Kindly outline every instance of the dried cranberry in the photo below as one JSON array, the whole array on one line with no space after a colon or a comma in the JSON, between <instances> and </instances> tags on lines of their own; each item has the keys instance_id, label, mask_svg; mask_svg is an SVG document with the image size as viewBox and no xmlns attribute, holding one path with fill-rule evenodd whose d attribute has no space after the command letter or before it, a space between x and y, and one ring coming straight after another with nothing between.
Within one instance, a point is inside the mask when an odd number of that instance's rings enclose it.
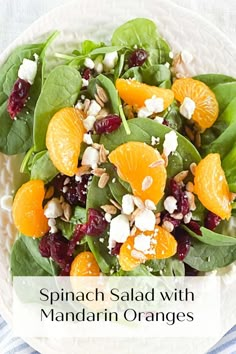
<instances>
[{"instance_id":1,"label":"dried cranberry","mask_svg":"<svg viewBox=\"0 0 236 354\"><path fill-rule=\"evenodd\" d=\"M72 256L76 247L77 243L81 241L86 232L86 225L78 224L75 229L72 239L70 240L68 248L67 253L68 256Z\"/></svg>"},{"instance_id":2,"label":"dried cranberry","mask_svg":"<svg viewBox=\"0 0 236 354\"><path fill-rule=\"evenodd\" d=\"M162 123L164 125L169 127L169 123L165 118Z\"/></svg>"},{"instance_id":3,"label":"dried cranberry","mask_svg":"<svg viewBox=\"0 0 236 354\"><path fill-rule=\"evenodd\" d=\"M204 224L206 228L211 229L209 230L214 230L219 224L221 220L221 218L215 214L209 211L208 212L206 216Z\"/></svg>"},{"instance_id":4,"label":"dried cranberry","mask_svg":"<svg viewBox=\"0 0 236 354\"><path fill-rule=\"evenodd\" d=\"M90 179L92 175L88 174L81 176L80 181L76 181L74 177L70 177L63 175L58 174L55 178L54 177L53 184L54 188L61 194L62 194L68 203L74 206L75 205L79 205L84 206L86 205L87 193L88 184ZM64 185L65 179L69 179L69 182Z\"/></svg>"},{"instance_id":5,"label":"dried cranberry","mask_svg":"<svg viewBox=\"0 0 236 354\"><path fill-rule=\"evenodd\" d=\"M17 116L17 115L23 108L27 99L28 98L31 85L26 81L19 78L18 78L14 85L13 89L8 100L7 110L12 120L13 119Z\"/></svg>"},{"instance_id":6,"label":"dried cranberry","mask_svg":"<svg viewBox=\"0 0 236 354\"><path fill-rule=\"evenodd\" d=\"M136 49L136 50L132 52L129 58L128 63L129 67L142 66L146 60L148 56L148 53L143 49Z\"/></svg>"},{"instance_id":7,"label":"dried cranberry","mask_svg":"<svg viewBox=\"0 0 236 354\"><path fill-rule=\"evenodd\" d=\"M41 239L39 243L39 251L42 257L44 257L49 258L51 255L50 238L50 235L49 233L47 234L43 237Z\"/></svg>"},{"instance_id":8,"label":"dried cranberry","mask_svg":"<svg viewBox=\"0 0 236 354\"><path fill-rule=\"evenodd\" d=\"M181 222L181 220L175 219L173 217L172 218L168 212L167 214L165 214L162 220L163 222L167 221L171 223L172 223L172 224L174 227L175 228L179 226Z\"/></svg>"},{"instance_id":9,"label":"dried cranberry","mask_svg":"<svg viewBox=\"0 0 236 354\"><path fill-rule=\"evenodd\" d=\"M94 128L97 134L103 134L110 133L116 130L120 127L122 121L120 117L117 115L109 115L99 120L96 120L94 124Z\"/></svg>"},{"instance_id":10,"label":"dried cranberry","mask_svg":"<svg viewBox=\"0 0 236 354\"><path fill-rule=\"evenodd\" d=\"M115 247L111 250L111 254L114 255L119 255L121 246L122 246L122 243L116 243Z\"/></svg>"},{"instance_id":11,"label":"dried cranberry","mask_svg":"<svg viewBox=\"0 0 236 354\"><path fill-rule=\"evenodd\" d=\"M179 201L182 193L180 192L182 192L180 184L177 183L174 179L170 179L169 188L170 186L170 195L171 195L178 201Z\"/></svg>"},{"instance_id":12,"label":"dried cranberry","mask_svg":"<svg viewBox=\"0 0 236 354\"><path fill-rule=\"evenodd\" d=\"M61 269L60 276L68 276L70 275L71 263L72 262L69 263L68 262L62 270Z\"/></svg>"},{"instance_id":13,"label":"dried cranberry","mask_svg":"<svg viewBox=\"0 0 236 354\"><path fill-rule=\"evenodd\" d=\"M86 224L86 233L91 236L99 236L104 232L107 227L108 224L104 217L104 213L96 209L92 208L91 207L88 211L88 220Z\"/></svg>"},{"instance_id":14,"label":"dried cranberry","mask_svg":"<svg viewBox=\"0 0 236 354\"><path fill-rule=\"evenodd\" d=\"M185 268L185 275L188 276L197 276L198 274L198 270L197 270L193 268L187 264L184 264Z\"/></svg>"},{"instance_id":15,"label":"dried cranberry","mask_svg":"<svg viewBox=\"0 0 236 354\"><path fill-rule=\"evenodd\" d=\"M92 73L91 69L87 68L85 68L82 74L82 78L86 79L84 80L89 80L91 78L92 74Z\"/></svg>"},{"instance_id":16,"label":"dried cranberry","mask_svg":"<svg viewBox=\"0 0 236 354\"><path fill-rule=\"evenodd\" d=\"M68 241L65 237L63 237L60 231L56 233L50 235L50 242L51 256L54 261L62 268L64 268L69 261L69 259L68 254L67 256L69 242Z\"/></svg>"},{"instance_id":17,"label":"dried cranberry","mask_svg":"<svg viewBox=\"0 0 236 354\"><path fill-rule=\"evenodd\" d=\"M185 192L181 192L180 198L178 202L178 209L184 216L188 213L190 209L189 208L189 203L188 198Z\"/></svg>"},{"instance_id":18,"label":"dried cranberry","mask_svg":"<svg viewBox=\"0 0 236 354\"><path fill-rule=\"evenodd\" d=\"M200 235L202 235L200 228L201 227L196 221L192 220L187 224L187 227L198 235L202 236Z\"/></svg>"},{"instance_id":19,"label":"dried cranberry","mask_svg":"<svg viewBox=\"0 0 236 354\"><path fill-rule=\"evenodd\" d=\"M173 179L171 179L170 182L170 194L175 197L175 198L177 201L177 211L182 213L184 217L189 211L189 203L188 198L185 192L184 190L183 192L183 186L179 183L178 183Z\"/></svg>"},{"instance_id":20,"label":"dried cranberry","mask_svg":"<svg viewBox=\"0 0 236 354\"><path fill-rule=\"evenodd\" d=\"M178 259L182 261L187 255L190 249L191 243L191 239L187 232L186 232L183 230L178 230L178 231L175 236L177 240L178 244L177 249L177 255Z\"/></svg>"}]
</instances>

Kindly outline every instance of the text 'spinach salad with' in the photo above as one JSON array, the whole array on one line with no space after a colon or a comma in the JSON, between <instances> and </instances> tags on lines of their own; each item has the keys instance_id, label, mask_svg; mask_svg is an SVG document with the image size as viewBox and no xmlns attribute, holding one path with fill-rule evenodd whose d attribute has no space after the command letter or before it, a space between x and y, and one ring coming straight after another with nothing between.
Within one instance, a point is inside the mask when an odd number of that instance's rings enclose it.
<instances>
[{"instance_id":1,"label":"text 'spinach salad with'","mask_svg":"<svg viewBox=\"0 0 236 354\"><path fill-rule=\"evenodd\" d=\"M25 45L16 49L0 69L0 150L7 155L26 153L20 170L29 178L15 194L12 207L13 219L19 233L12 250L11 259L11 271L13 276L22 275L94 275L197 275L230 265L236 260L236 235L234 225L236 186L236 78L217 74L205 74L192 78L188 77L188 71L194 58L186 51L174 56L169 46L158 32L155 24L151 20L138 18L130 21L117 28L113 34L110 45L86 40L77 47L71 55L59 53L54 55L64 60L64 65L57 66L45 76L45 52L55 35L51 36L45 43ZM9 203L9 198L5 196L2 204Z\"/></svg>"}]
</instances>

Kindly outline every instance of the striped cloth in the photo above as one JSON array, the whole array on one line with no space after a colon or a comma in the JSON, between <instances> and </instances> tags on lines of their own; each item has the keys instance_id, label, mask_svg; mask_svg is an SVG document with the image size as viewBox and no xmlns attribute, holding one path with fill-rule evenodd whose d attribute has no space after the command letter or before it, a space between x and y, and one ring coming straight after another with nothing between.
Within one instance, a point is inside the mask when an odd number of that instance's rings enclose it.
<instances>
[{"instance_id":1,"label":"striped cloth","mask_svg":"<svg viewBox=\"0 0 236 354\"><path fill-rule=\"evenodd\" d=\"M0 354L40 354L32 348L26 343L19 338L15 337L14 336L10 328L0 315ZM230 330L218 343L205 354L236 354L236 326ZM46 354L45 352L41 354Z\"/></svg>"}]
</instances>

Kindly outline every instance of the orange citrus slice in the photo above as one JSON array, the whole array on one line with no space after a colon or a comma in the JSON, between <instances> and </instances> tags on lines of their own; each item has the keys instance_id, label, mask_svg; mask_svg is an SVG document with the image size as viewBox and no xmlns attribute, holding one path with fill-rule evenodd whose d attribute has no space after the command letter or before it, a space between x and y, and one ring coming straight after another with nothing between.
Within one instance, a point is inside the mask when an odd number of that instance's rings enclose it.
<instances>
[{"instance_id":1,"label":"orange citrus slice","mask_svg":"<svg viewBox=\"0 0 236 354\"><path fill-rule=\"evenodd\" d=\"M187 97L193 100L196 106L195 110L193 114L192 118L201 128L205 129L211 127L217 119L219 112L219 106L217 101L215 95L207 85L200 81L190 78L183 78L181 79L177 79L174 83L172 87L174 94L176 100L182 104L185 98Z\"/></svg>"},{"instance_id":2,"label":"orange citrus slice","mask_svg":"<svg viewBox=\"0 0 236 354\"><path fill-rule=\"evenodd\" d=\"M76 256L72 263L70 272L70 276L99 276L100 272L100 269L94 256L91 252L87 251L81 253Z\"/></svg>"},{"instance_id":3,"label":"orange citrus slice","mask_svg":"<svg viewBox=\"0 0 236 354\"><path fill-rule=\"evenodd\" d=\"M164 163L158 151L146 144L141 142L128 142L118 147L110 153L109 158L110 162L116 166L118 174L122 179L130 184L134 195L139 197L144 201L148 199L152 200L156 205L164 194L164 190L165 188L167 175Z\"/></svg>"},{"instance_id":4,"label":"orange citrus slice","mask_svg":"<svg viewBox=\"0 0 236 354\"><path fill-rule=\"evenodd\" d=\"M149 231L143 232L136 230L135 236L129 236L125 242L121 247L119 257L119 261L121 268L125 271L131 271L140 264L144 263L148 260L153 259L164 259L168 258L172 256L176 253L177 247L177 243L174 237L167 231L160 226L156 225L154 231ZM150 242L150 248L146 251L142 251L135 248L137 241L137 237L144 237L149 238L148 243Z\"/></svg>"},{"instance_id":5,"label":"orange citrus slice","mask_svg":"<svg viewBox=\"0 0 236 354\"><path fill-rule=\"evenodd\" d=\"M82 120L84 117L82 113L78 110L72 107L64 108L58 111L52 118L49 124L46 136L46 145L49 152L49 155L55 167L62 173L69 176L73 176L77 172L78 160L80 152L81 143L83 140L83 135L85 131Z\"/></svg>"},{"instance_id":6,"label":"orange citrus slice","mask_svg":"<svg viewBox=\"0 0 236 354\"><path fill-rule=\"evenodd\" d=\"M174 95L171 90L148 85L143 83L141 83L135 80L127 79L116 79L116 87L118 91L119 95L123 100L126 104L133 106L141 107L145 106L145 100L149 99L155 96L158 98L163 98L164 104L164 110L172 103L174 99Z\"/></svg>"},{"instance_id":7,"label":"orange citrus slice","mask_svg":"<svg viewBox=\"0 0 236 354\"><path fill-rule=\"evenodd\" d=\"M228 184L226 179L225 174L221 166L220 154L216 153L209 154L203 159L201 161L196 168L194 180L194 191L197 195L202 204L209 210L217 215L223 219L229 219L231 215L230 194Z\"/></svg>"},{"instance_id":8,"label":"orange citrus slice","mask_svg":"<svg viewBox=\"0 0 236 354\"><path fill-rule=\"evenodd\" d=\"M12 209L13 215L13 219L16 227L20 232L26 236L35 237L41 237L49 230L48 221L44 214L43 201L45 193L43 181L39 180L31 180L20 187L15 196Z\"/></svg>"}]
</instances>

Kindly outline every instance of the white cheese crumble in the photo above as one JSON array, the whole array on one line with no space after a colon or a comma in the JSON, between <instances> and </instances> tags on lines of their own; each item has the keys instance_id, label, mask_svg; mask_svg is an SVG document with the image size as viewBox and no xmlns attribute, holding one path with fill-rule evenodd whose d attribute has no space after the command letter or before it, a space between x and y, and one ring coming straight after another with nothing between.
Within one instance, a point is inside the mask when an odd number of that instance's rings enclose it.
<instances>
[{"instance_id":1,"label":"white cheese crumble","mask_svg":"<svg viewBox=\"0 0 236 354\"><path fill-rule=\"evenodd\" d=\"M153 178L151 176L147 176L143 179L142 184L142 191L144 191L150 188L153 183Z\"/></svg>"},{"instance_id":2,"label":"white cheese crumble","mask_svg":"<svg viewBox=\"0 0 236 354\"><path fill-rule=\"evenodd\" d=\"M100 112L101 108L101 106L94 100L92 100L88 109L87 114L90 115L95 116Z\"/></svg>"},{"instance_id":3,"label":"white cheese crumble","mask_svg":"<svg viewBox=\"0 0 236 354\"><path fill-rule=\"evenodd\" d=\"M83 124L86 130L89 131L93 129L94 124L96 120L96 118L92 115L88 115L86 119L83 120Z\"/></svg>"},{"instance_id":4,"label":"white cheese crumble","mask_svg":"<svg viewBox=\"0 0 236 354\"><path fill-rule=\"evenodd\" d=\"M151 245L151 237L149 236L143 235L145 234L139 234L141 235L137 235L134 240L134 248L137 250L141 251L145 253L150 249Z\"/></svg>"},{"instance_id":5,"label":"white cheese crumble","mask_svg":"<svg viewBox=\"0 0 236 354\"><path fill-rule=\"evenodd\" d=\"M110 223L112 219L112 215L110 213L106 212L104 216L105 220L109 223Z\"/></svg>"},{"instance_id":6,"label":"white cheese crumble","mask_svg":"<svg viewBox=\"0 0 236 354\"><path fill-rule=\"evenodd\" d=\"M125 242L128 237L130 234L130 229L129 220L127 216L123 214L120 214L111 220L110 226L110 230L109 241L108 247L110 250L115 246L116 242L121 243Z\"/></svg>"},{"instance_id":7,"label":"white cheese crumble","mask_svg":"<svg viewBox=\"0 0 236 354\"><path fill-rule=\"evenodd\" d=\"M94 69L95 65L94 61L90 58L88 57L87 57L84 62L85 67L86 67L90 69Z\"/></svg>"},{"instance_id":8,"label":"white cheese crumble","mask_svg":"<svg viewBox=\"0 0 236 354\"><path fill-rule=\"evenodd\" d=\"M104 59L103 58L103 63L105 71L109 71L113 69L115 66L118 60L118 55L117 51L113 51L115 52L106 53Z\"/></svg>"},{"instance_id":9,"label":"white cheese crumble","mask_svg":"<svg viewBox=\"0 0 236 354\"><path fill-rule=\"evenodd\" d=\"M165 139L163 145L163 151L166 156L169 156L172 152L176 151L176 150L178 146L178 142L177 140L178 138L176 133L173 129L172 131L166 134L165 135Z\"/></svg>"},{"instance_id":10,"label":"white cheese crumble","mask_svg":"<svg viewBox=\"0 0 236 354\"><path fill-rule=\"evenodd\" d=\"M95 61L95 66L94 67L95 71L99 74L103 72L103 64L101 62L97 61Z\"/></svg>"},{"instance_id":11,"label":"white cheese crumble","mask_svg":"<svg viewBox=\"0 0 236 354\"><path fill-rule=\"evenodd\" d=\"M24 58L22 63L19 68L18 73L18 77L21 79L26 81L32 85L35 79L37 72L38 59L38 55L36 54L34 54L35 61Z\"/></svg>"},{"instance_id":12,"label":"white cheese crumble","mask_svg":"<svg viewBox=\"0 0 236 354\"><path fill-rule=\"evenodd\" d=\"M44 215L49 219L54 219L63 215L63 209L59 200L60 199L55 198L52 198L46 205L44 209Z\"/></svg>"},{"instance_id":13,"label":"white cheese crumble","mask_svg":"<svg viewBox=\"0 0 236 354\"><path fill-rule=\"evenodd\" d=\"M155 95L151 97L153 98L147 99L145 101L145 105L148 110L153 113L158 113L163 111L164 109L164 102L163 98L157 98Z\"/></svg>"},{"instance_id":14,"label":"white cheese crumble","mask_svg":"<svg viewBox=\"0 0 236 354\"><path fill-rule=\"evenodd\" d=\"M129 194L127 194L123 196L122 201L122 213L128 215L132 214L132 213L134 210L134 203L133 196Z\"/></svg>"},{"instance_id":15,"label":"white cheese crumble","mask_svg":"<svg viewBox=\"0 0 236 354\"><path fill-rule=\"evenodd\" d=\"M87 147L85 150L83 155L81 165L91 166L93 170L94 169L98 167L97 166L99 161L99 154L98 150L92 147Z\"/></svg>"},{"instance_id":16,"label":"white cheese crumble","mask_svg":"<svg viewBox=\"0 0 236 354\"><path fill-rule=\"evenodd\" d=\"M167 61L164 65L169 69L170 67L170 63L168 62Z\"/></svg>"},{"instance_id":17,"label":"white cheese crumble","mask_svg":"<svg viewBox=\"0 0 236 354\"><path fill-rule=\"evenodd\" d=\"M84 103L80 100L76 103L75 107L76 109L83 110L84 108Z\"/></svg>"},{"instance_id":18,"label":"white cheese crumble","mask_svg":"<svg viewBox=\"0 0 236 354\"><path fill-rule=\"evenodd\" d=\"M58 230L56 226L56 220L52 218L50 219L48 219L48 225L50 228L50 233L56 233Z\"/></svg>"},{"instance_id":19,"label":"white cheese crumble","mask_svg":"<svg viewBox=\"0 0 236 354\"><path fill-rule=\"evenodd\" d=\"M92 145L93 143L93 141L91 135L92 134L86 133L83 135L83 142L87 144L88 145Z\"/></svg>"},{"instance_id":20,"label":"white cheese crumble","mask_svg":"<svg viewBox=\"0 0 236 354\"><path fill-rule=\"evenodd\" d=\"M183 102L180 107L180 113L187 119L191 119L194 113L196 106L195 102L190 98L189 97L185 97Z\"/></svg>"},{"instance_id":21,"label":"white cheese crumble","mask_svg":"<svg viewBox=\"0 0 236 354\"><path fill-rule=\"evenodd\" d=\"M157 123L163 124L164 118L162 117L158 117L158 116L154 118L154 121L159 122Z\"/></svg>"},{"instance_id":22,"label":"white cheese crumble","mask_svg":"<svg viewBox=\"0 0 236 354\"><path fill-rule=\"evenodd\" d=\"M152 116L152 112L151 112L145 107L143 107L139 109L138 112L138 118L146 118L150 116L151 114Z\"/></svg>"},{"instance_id":23,"label":"white cheese crumble","mask_svg":"<svg viewBox=\"0 0 236 354\"><path fill-rule=\"evenodd\" d=\"M168 196L164 201L164 206L165 210L167 210L171 215L177 208L177 200L172 196Z\"/></svg>"},{"instance_id":24,"label":"white cheese crumble","mask_svg":"<svg viewBox=\"0 0 236 354\"><path fill-rule=\"evenodd\" d=\"M160 139L161 138L157 137L152 136L151 139L151 145L154 146L159 144L160 143Z\"/></svg>"},{"instance_id":25,"label":"white cheese crumble","mask_svg":"<svg viewBox=\"0 0 236 354\"><path fill-rule=\"evenodd\" d=\"M192 216L192 212L187 213L184 217L184 223L187 224L191 221Z\"/></svg>"},{"instance_id":26,"label":"white cheese crumble","mask_svg":"<svg viewBox=\"0 0 236 354\"><path fill-rule=\"evenodd\" d=\"M83 78L82 79L82 87L87 87L89 85L89 81Z\"/></svg>"},{"instance_id":27,"label":"white cheese crumble","mask_svg":"<svg viewBox=\"0 0 236 354\"><path fill-rule=\"evenodd\" d=\"M1 206L2 209L6 211L11 211L13 202L13 197L10 195L6 195L2 197L0 202Z\"/></svg>"},{"instance_id":28,"label":"white cheese crumble","mask_svg":"<svg viewBox=\"0 0 236 354\"><path fill-rule=\"evenodd\" d=\"M156 220L155 215L153 212L153 211L147 209L143 209L136 215L135 220L135 225L139 230L144 231L153 231L155 227Z\"/></svg>"}]
</instances>

